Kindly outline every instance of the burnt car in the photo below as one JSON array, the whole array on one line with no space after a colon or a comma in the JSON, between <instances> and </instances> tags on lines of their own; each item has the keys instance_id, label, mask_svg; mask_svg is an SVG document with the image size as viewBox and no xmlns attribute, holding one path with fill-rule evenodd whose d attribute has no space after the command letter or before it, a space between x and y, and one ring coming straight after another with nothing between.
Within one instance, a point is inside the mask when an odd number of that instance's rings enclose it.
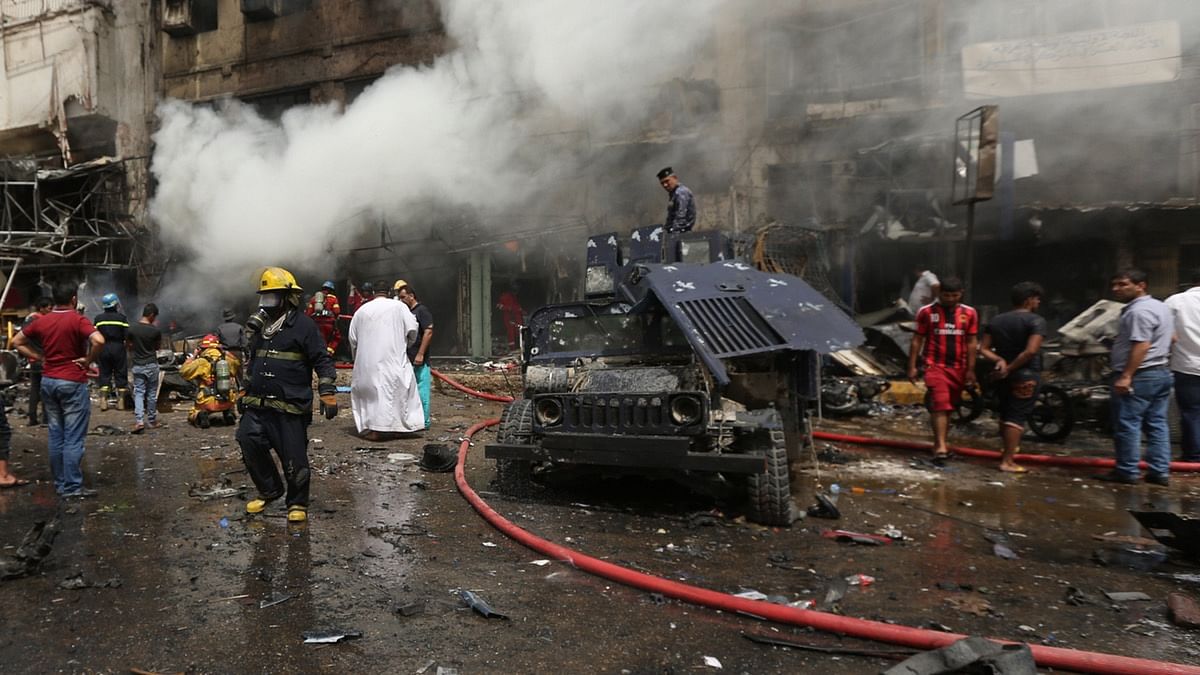
<instances>
[{"instance_id":1,"label":"burnt car","mask_svg":"<svg viewBox=\"0 0 1200 675\"><path fill-rule=\"evenodd\" d=\"M841 310L795 276L763 273L730 256L728 244L715 233L688 234L653 246L668 252L669 263L652 262L653 254L630 263L615 252L607 261L591 249L618 246L615 234L589 239L588 298L580 302L546 306L533 313L523 331L523 395L504 409L496 442L485 446L486 457L496 460L498 488L507 494L526 495L534 487L536 475L564 465L602 467L607 470L662 475L686 482L712 481L745 491L750 519L766 524L789 525L793 518L789 470L807 436L806 410L818 391L819 356L862 342L861 330ZM654 241L656 232L634 232ZM708 259L686 263L688 254Z\"/></svg>"}]
</instances>

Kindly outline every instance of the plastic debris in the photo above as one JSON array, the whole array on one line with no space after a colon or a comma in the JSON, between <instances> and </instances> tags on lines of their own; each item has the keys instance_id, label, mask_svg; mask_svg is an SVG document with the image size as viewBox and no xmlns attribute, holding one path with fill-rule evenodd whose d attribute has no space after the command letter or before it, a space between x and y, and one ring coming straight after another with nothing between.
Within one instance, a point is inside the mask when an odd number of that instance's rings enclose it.
<instances>
[{"instance_id":1,"label":"plastic debris","mask_svg":"<svg viewBox=\"0 0 1200 675\"><path fill-rule=\"evenodd\" d=\"M483 547L494 548L498 546L495 542L486 541L481 543Z\"/></svg>"},{"instance_id":2,"label":"plastic debris","mask_svg":"<svg viewBox=\"0 0 1200 675\"><path fill-rule=\"evenodd\" d=\"M410 453L404 453L391 453L387 455L388 463L412 463L417 461L417 457Z\"/></svg>"},{"instance_id":3,"label":"plastic debris","mask_svg":"<svg viewBox=\"0 0 1200 675\"><path fill-rule=\"evenodd\" d=\"M346 640L361 638L363 634L361 631L353 630L319 630L317 631L309 631L302 634L304 644L329 644L336 643Z\"/></svg>"},{"instance_id":4,"label":"plastic debris","mask_svg":"<svg viewBox=\"0 0 1200 675\"><path fill-rule=\"evenodd\" d=\"M849 583L844 579L839 578L832 581L826 590L822 600L822 605L828 607L837 604L844 597L848 590Z\"/></svg>"},{"instance_id":5,"label":"plastic debris","mask_svg":"<svg viewBox=\"0 0 1200 675\"><path fill-rule=\"evenodd\" d=\"M993 553L998 557L1009 560L1018 559L1019 555L1012 550L1009 546L999 543L993 543Z\"/></svg>"},{"instance_id":6,"label":"plastic debris","mask_svg":"<svg viewBox=\"0 0 1200 675\"><path fill-rule=\"evenodd\" d=\"M269 598L261 600L259 604L259 609L264 609L281 604L293 598L293 594L274 594Z\"/></svg>"},{"instance_id":7,"label":"plastic debris","mask_svg":"<svg viewBox=\"0 0 1200 675\"><path fill-rule=\"evenodd\" d=\"M840 519L841 516L840 511L830 498L826 495L817 492L816 497L817 503L809 507L806 512L808 516L812 517L828 519Z\"/></svg>"},{"instance_id":8,"label":"plastic debris","mask_svg":"<svg viewBox=\"0 0 1200 675\"><path fill-rule=\"evenodd\" d=\"M751 600L764 601L769 597L765 594L753 589L748 589L735 594L733 595L736 597Z\"/></svg>"},{"instance_id":9,"label":"plastic debris","mask_svg":"<svg viewBox=\"0 0 1200 675\"><path fill-rule=\"evenodd\" d=\"M884 536L860 533L842 530L827 530L822 532L822 536L843 543L851 543L861 545L877 546L882 545L892 545L892 539Z\"/></svg>"},{"instance_id":10,"label":"plastic debris","mask_svg":"<svg viewBox=\"0 0 1200 675\"><path fill-rule=\"evenodd\" d=\"M540 559L542 560L537 560L531 561L531 564L538 566L545 566L550 564L551 560Z\"/></svg>"},{"instance_id":11,"label":"plastic debris","mask_svg":"<svg viewBox=\"0 0 1200 675\"><path fill-rule=\"evenodd\" d=\"M227 517L223 517L218 521L219 526L223 529L227 529L230 523Z\"/></svg>"},{"instance_id":12,"label":"plastic debris","mask_svg":"<svg viewBox=\"0 0 1200 675\"><path fill-rule=\"evenodd\" d=\"M860 586L865 587L870 585L875 582L875 578L871 576L859 573L861 574L858 574L847 576L845 580L849 586Z\"/></svg>"},{"instance_id":13,"label":"plastic debris","mask_svg":"<svg viewBox=\"0 0 1200 675\"><path fill-rule=\"evenodd\" d=\"M486 618L508 619L508 616L495 611L486 601L472 591L463 589L458 591L459 597L472 609L481 615Z\"/></svg>"},{"instance_id":14,"label":"plastic debris","mask_svg":"<svg viewBox=\"0 0 1200 675\"><path fill-rule=\"evenodd\" d=\"M1105 592L1105 596L1115 602L1151 601L1153 599L1150 596L1142 592Z\"/></svg>"},{"instance_id":15,"label":"plastic debris","mask_svg":"<svg viewBox=\"0 0 1200 675\"><path fill-rule=\"evenodd\" d=\"M207 488L193 488L188 490L188 496L193 498L200 499L205 501L219 499L224 499L239 496L245 492L245 488L226 487L214 486Z\"/></svg>"},{"instance_id":16,"label":"plastic debris","mask_svg":"<svg viewBox=\"0 0 1200 675\"><path fill-rule=\"evenodd\" d=\"M715 657L709 656L704 656L703 658L705 666L716 669L722 669L723 667L719 659Z\"/></svg>"}]
</instances>

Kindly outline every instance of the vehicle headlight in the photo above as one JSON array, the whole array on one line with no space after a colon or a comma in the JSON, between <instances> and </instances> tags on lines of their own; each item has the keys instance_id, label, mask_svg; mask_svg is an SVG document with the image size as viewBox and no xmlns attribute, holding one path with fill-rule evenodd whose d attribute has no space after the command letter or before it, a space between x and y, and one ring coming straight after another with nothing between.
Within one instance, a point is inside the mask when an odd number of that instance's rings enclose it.
<instances>
[{"instance_id":1,"label":"vehicle headlight","mask_svg":"<svg viewBox=\"0 0 1200 675\"><path fill-rule=\"evenodd\" d=\"M551 426L559 423L562 419L562 406L560 401L555 398L540 398L535 405L535 413L538 420L543 426Z\"/></svg>"},{"instance_id":2,"label":"vehicle headlight","mask_svg":"<svg viewBox=\"0 0 1200 675\"><path fill-rule=\"evenodd\" d=\"M684 426L692 424L699 420L703 411L703 406L701 402L697 397L691 396L677 396L672 399L670 403L671 416L674 422L678 425Z\"/></svg>"}]
</instances>

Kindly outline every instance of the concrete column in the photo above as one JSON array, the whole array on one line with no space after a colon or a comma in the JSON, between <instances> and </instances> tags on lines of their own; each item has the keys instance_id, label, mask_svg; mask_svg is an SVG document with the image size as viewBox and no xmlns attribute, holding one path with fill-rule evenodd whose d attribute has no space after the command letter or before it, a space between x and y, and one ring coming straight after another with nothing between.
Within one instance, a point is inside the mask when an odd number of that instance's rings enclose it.
<instances>
[{"instance_id":1,"label":"concrete column","mask_svg":"<svg viewBox=\"0 0 1200 675\"><path fill-rule=\"evenodd\" d=\"M491 327L492 312L491 271L491 262L490 253L486 251L477 251L472 253L469 261L470 273L470 351L472 356L479 358L490 357L492 352Z\"/></svg>"}]
</instances>

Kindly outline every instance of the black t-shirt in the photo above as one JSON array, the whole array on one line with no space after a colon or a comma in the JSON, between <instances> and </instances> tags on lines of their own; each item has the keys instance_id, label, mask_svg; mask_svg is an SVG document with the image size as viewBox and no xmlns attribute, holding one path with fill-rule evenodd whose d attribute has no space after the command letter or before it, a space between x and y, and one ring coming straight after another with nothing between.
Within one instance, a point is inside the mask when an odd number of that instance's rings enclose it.
<instances>
[{"instance_id":1,"label":"black t-shirt","mask_svg":"<svg viewBox=\"0 0 1200 675\"><path fill-rule=\"evenodd\" d=\"M986 325L985 332L992 337L992 350L1007 362L1010 363L1025 350L1029 337L1036 334L1044 337L1047 333L1047 325L1045 320L1034 312L1021 310L1015 310L997 315ZM1024 368L1040 371L1042 367L1042 359L1039 351Z\"/></svg>"},{"instance_id":2,"label":"black t-shirt","mask_svg":"<svg viewBox=\"0 0 1200 675\"><path fill-rule=\"evenodd\" d=\"M410 362L414 362L414 360L419 351L421 342L425 331L433 326L433 316L429 309L419 302L411 310L418 324L417 337L413 344L409 346L407 351ZM428 364L430 354L428 349L425 354L425 364Z\"/></svg>"},{"instance_id":3,"label":"black t-shirt","mask_svg":"<svg viewBox=\"0 0 1200 675\"><path fill-rule=\"evenodd\" d=\"M130 324L128 331L128 339L131 345L130 350L133 365L148 365L157 363L156 352L161 343L162 334L160 329L153 325L140 322Z\"/></svg>"}]
</instances>

